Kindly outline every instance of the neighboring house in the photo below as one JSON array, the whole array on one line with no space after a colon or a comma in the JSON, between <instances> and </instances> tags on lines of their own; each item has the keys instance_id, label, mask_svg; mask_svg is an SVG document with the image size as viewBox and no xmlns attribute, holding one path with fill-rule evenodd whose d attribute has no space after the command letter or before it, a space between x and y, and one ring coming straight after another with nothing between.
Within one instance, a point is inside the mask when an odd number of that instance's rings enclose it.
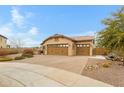
<instances>
[{"instance_id":1,"label":"neighboring house","mask_svg":"<svg viewBox=\"0 0 124 93\"><path fill-rule=\"evenodd\" d=\"M43 41L41 45L42 45L43 51L44 54L47 55L69 55L67 56L82 55L88 56L91 55L89 56L93 55L93 50L94 38L96 37L92 36L82 36L68 37L63 35L57 34L54 35L49 37Z\"/></svg>"},{"instance_id":2,"label":"neighboring house","mask_svg":"<svg viewBox=\"0 0 124 93\"><path fill-rule=\"evenodd\" d=\"M5 36L1 35L0 36L0 48L7 48L7 38Z\"/></svg>"}]
</instances>

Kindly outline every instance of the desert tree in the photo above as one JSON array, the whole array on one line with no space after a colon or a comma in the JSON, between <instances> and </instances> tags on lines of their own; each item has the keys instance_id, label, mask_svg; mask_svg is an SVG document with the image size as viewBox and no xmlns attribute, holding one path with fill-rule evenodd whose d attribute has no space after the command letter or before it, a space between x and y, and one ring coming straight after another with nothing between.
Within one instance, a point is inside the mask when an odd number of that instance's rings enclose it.
<instances>
[{"instance_id":1,"label":"desert tree","mask_svg":"<svg viewBox=\"0 0 124 93\"><path fill-rule=\"evenodd\" d=\"M101 31L97 33L97 42L98 46L101 46L107 49L112 52L115 52L115 50L117 54L122 56L124 59L124 54L123 56L124 52L124 7L121 8L121 9L111 15L112 16L103 20L102 19L102 23L105 25L105 28Z\"/></svg>"},{"instance_id":2,"label":"desert tree","mask_svg":"<svg viewBox=\"0 0 124 93\"><path fill-rule=\"evenodd\" d=\"M10 42L10 46L14 47L15 48L22 48L24 45L25 44L23 40L19 38L12 38L8 41Z\"/></svg>"}]
</instances>

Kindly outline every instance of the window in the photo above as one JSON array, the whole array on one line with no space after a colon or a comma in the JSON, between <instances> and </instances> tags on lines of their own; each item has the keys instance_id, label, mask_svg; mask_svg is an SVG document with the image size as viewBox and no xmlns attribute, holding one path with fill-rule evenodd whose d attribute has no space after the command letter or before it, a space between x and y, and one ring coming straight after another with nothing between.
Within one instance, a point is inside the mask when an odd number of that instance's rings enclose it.
<instances>
[{"instance_id":1,"label":"window","mask_svg":"<svg viewBox=\"0 0 124 93\"><path fill-rule=\"evenodd\" d=\"M80 47L80 45L77 45L77 47Z\"/></svg>"},{"instance_id":2,"label":"window","mask_svg":"<svg viewBox=\"0 0 124 93\"><path fill-rule=\"evenodd\" d=\"M60 45L61 48L63 45Z\"/></svg>"},{"instance_id":3,"label":"window","mask_svg":"<svg viewBox=\"0 0 124 93\"><path fill-rule=\"evenodd\" d=\"M65 46L68 47L68 45Z\"/></svg>"},{"instance_id":4,"label":"window","mask_svg":"<svg viewBox=\"0 0 124 93\"><path fill-rule=\"evenodd\" d=\"M90 45L87 45L88 48Z\"/></svg>"},{"instance_id":5,"label":"window","mask_svg":"<svg viewBox=\"0 0 124 93\"><path fill-rule=\"evenodd\" d=\"M86 47L85 43L83 46Z\"/></svg>"},{"instance_id":6,"label":"window","mask_svg":"<svg viewBox=\"0 0 124 93\"><path fill-rule=\"evenodd\" d=\"M83 45L80 45L81 48Z\"/></svg>"},{"instance_id":7,"label":"window","mask_svg":"<svg viewBox=\"0 0 124 93\"><path fill-rule=\"evenodd\" d=\"M66 47L66 45L63 45L63 47Z\"/></svg>"}]
</instances>

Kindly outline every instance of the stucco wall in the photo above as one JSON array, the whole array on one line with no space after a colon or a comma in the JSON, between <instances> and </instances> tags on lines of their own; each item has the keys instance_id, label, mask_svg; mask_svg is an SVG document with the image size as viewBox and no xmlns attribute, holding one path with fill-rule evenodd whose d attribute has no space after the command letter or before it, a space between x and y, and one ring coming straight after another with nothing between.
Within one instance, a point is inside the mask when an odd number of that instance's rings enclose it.
<instances>
[{"instance_id":1,"label":"stucco wall","mask_svg":"<svg viewBox=\"0 0 124 93\"><path fill-rule=\"evenodd\" d=\"M7 42L7 39L4 38L0 36L0 48L6 48L7 47L7 43L6 45Z\"/></svg>"}]
</instances>

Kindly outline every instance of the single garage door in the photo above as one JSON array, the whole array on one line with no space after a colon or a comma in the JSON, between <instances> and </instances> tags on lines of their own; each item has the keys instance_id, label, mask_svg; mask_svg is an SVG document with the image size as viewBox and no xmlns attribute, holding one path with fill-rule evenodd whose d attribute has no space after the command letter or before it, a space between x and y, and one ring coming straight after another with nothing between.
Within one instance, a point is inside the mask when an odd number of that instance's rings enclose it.
<instances>
[{"instance_id":1,"label":"single garage door","mask_svg":"<svg viewBox=\"0 0 124 93\"><path fill-rule=\"evenodd\" d=\"M50 55L68 55L68 44L51 44L47 45L47 54Z\"/></svg>"},{"instance_id":2,"label":"single garage door","mask_svg":"<svg viewBox=\"0 0 124 93\"><path fill-rule=\"evenodd\" d=\"M88 44L77 44L76 47L76 55L80 55L89 56L90 54L90 45Z\"/></svg>"}]
</instances>

